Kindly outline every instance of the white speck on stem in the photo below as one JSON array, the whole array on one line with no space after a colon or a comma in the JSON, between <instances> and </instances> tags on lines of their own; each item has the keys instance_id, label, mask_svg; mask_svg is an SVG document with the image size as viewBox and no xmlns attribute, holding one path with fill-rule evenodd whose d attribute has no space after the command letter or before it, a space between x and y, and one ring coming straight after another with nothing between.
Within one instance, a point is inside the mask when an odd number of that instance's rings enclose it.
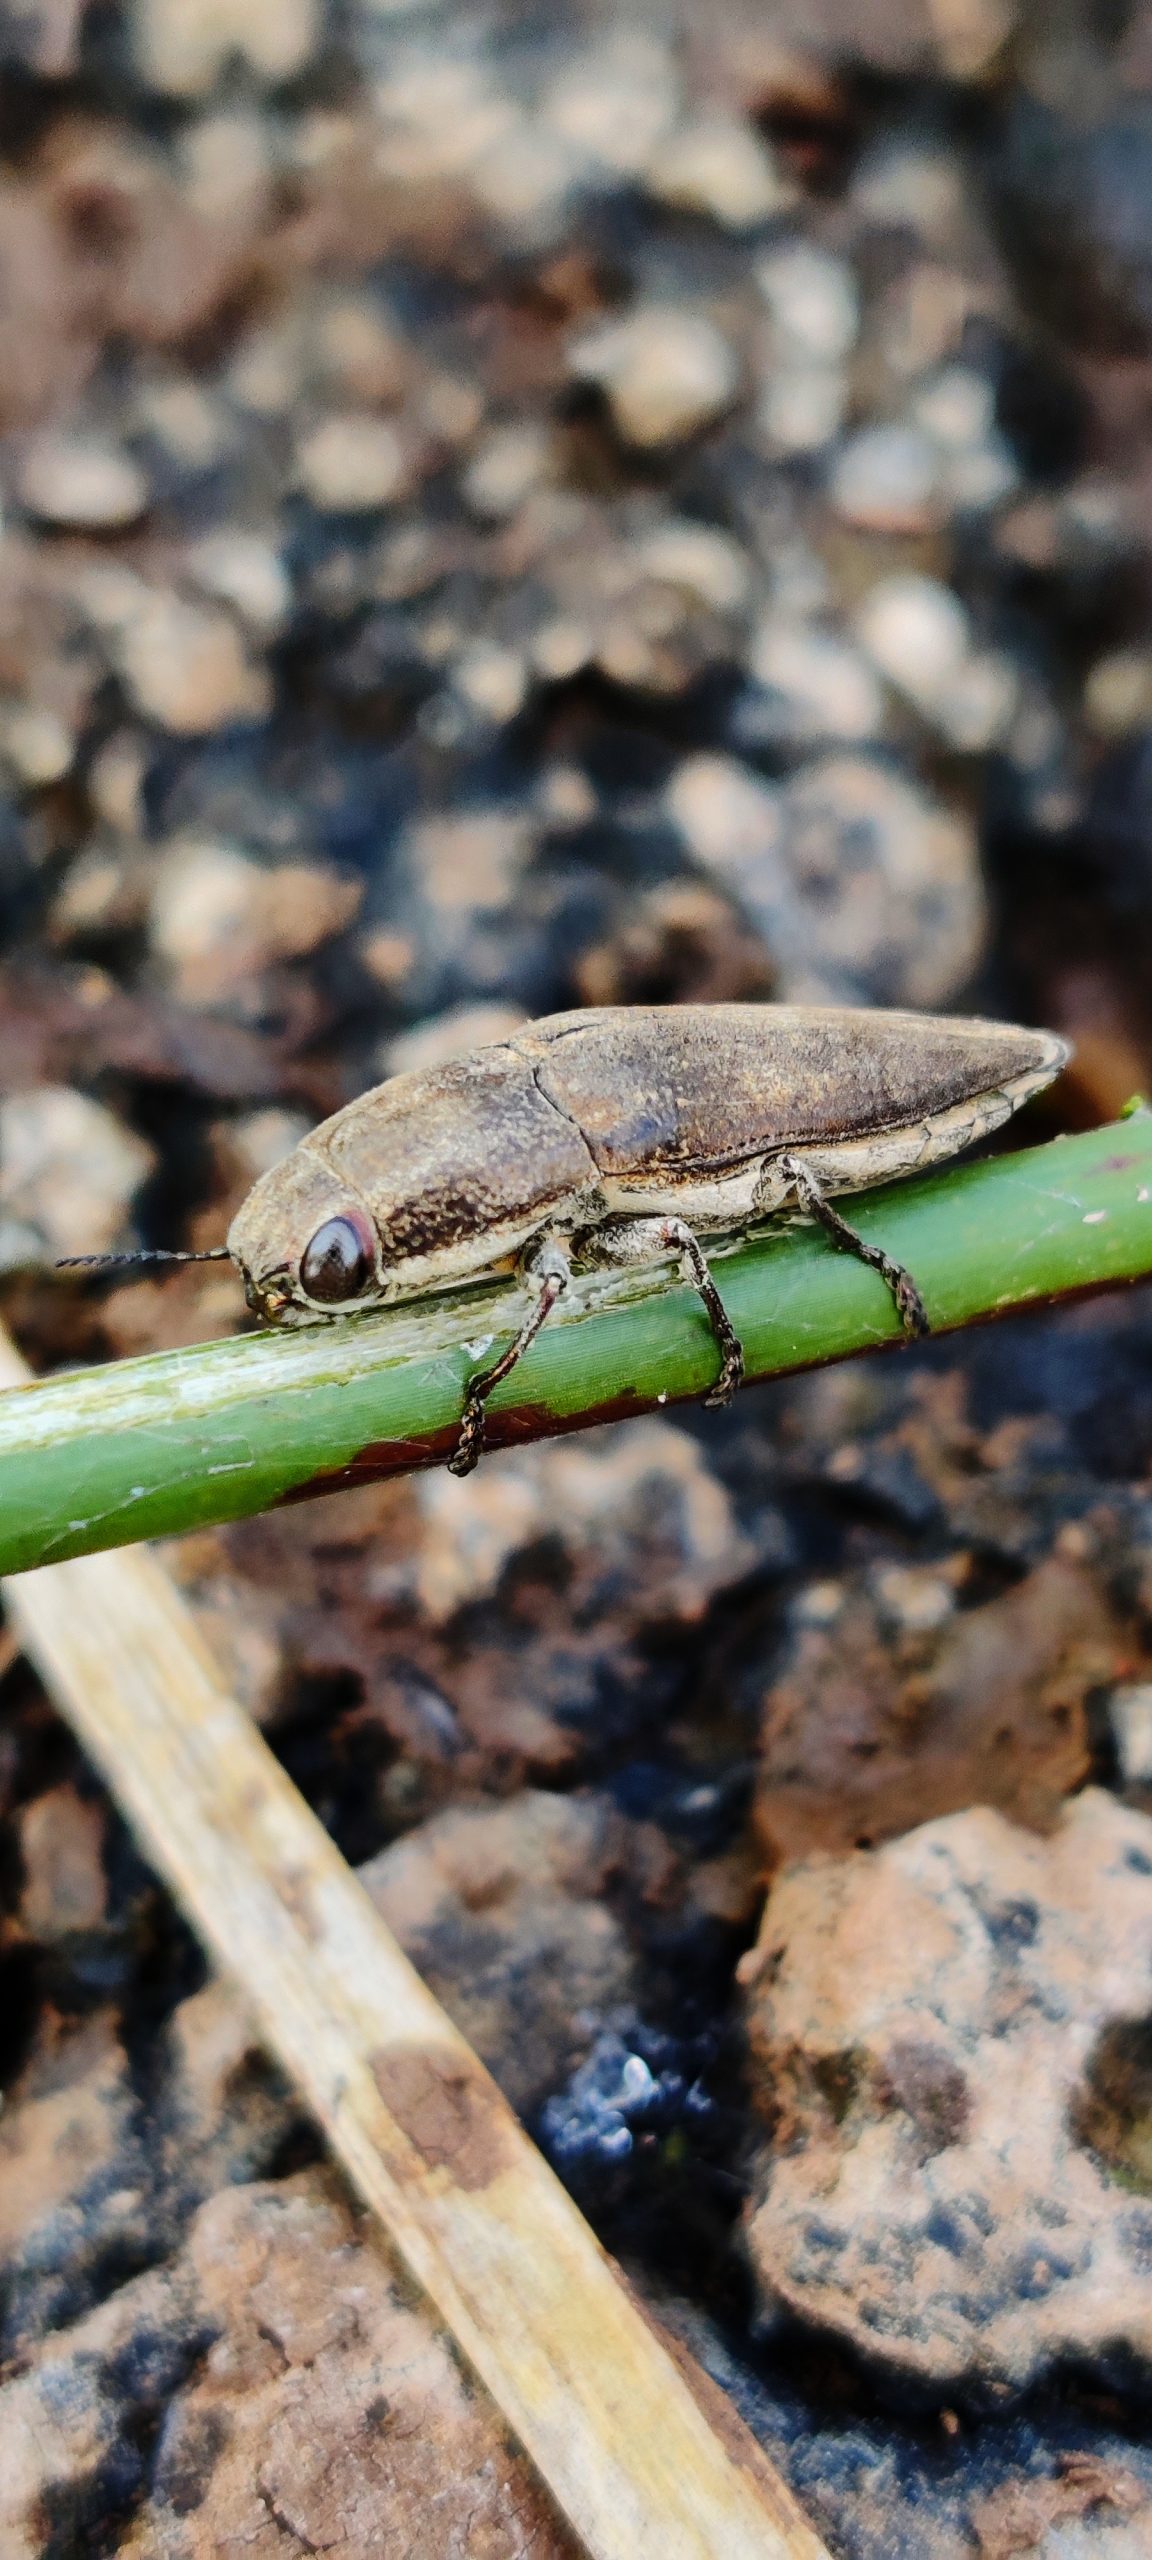
<instances>
[{"instance_id":1,"label":"white speck on stem","mask_svg":"<svg viewBox=\"0 0 1152 2560\"><path fill-rule=\"evenodd\" d=\"M1138 1190L1137 1197L1138 1204L1147 1204L1151 1195L1147 1186L1143 1186Z\"/></svg>"},{"instance_id":2,"label":"white speck on stem","mask_svg":"<svg viewBox=\"0 0 1152 2560\"><path fill-rule=\"evenodd\" d=\"M1106 1220L1108 1212L1102 1209L1084 1215L1082 1223L1086 1225L1093 1225L1102 1223Z\"/></svg>"}]
</instances>

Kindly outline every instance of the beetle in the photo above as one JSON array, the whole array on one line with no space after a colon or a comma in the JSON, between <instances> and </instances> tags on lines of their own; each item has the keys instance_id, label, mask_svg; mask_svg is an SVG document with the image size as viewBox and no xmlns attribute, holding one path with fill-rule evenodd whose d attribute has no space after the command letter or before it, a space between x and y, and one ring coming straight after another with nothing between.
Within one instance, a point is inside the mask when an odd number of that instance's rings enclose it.
<instances>
[{"instance_id":1,"label":"beetle","mask_svg":"<svg viewBox=\"0 0 1152 2560\"><path fill-rule=\"evenodd\" d=\"M707 1404L727 1404L743 1376L743 1353L699 1239L743 1230L791 1207L817 1219L835 1244L856 1254L884 1278L909 1336L930 1329L913 1276L852 1228L830 1201L926 1169L988 1134L1056 1075L1070 1051L1057 1035L979 1019L787 1005L719 1004L596 1008L554 1014L448 1063L395 1076L335 1113L257 1181L231 1223L225 1248L242 1274L249 1307L265 1321L297 1324L404 1299L515 1268L532 1300L512 1345L469 1383L452 1472L468 1474L482 1452L485 1400L520 1360L578 1269L673 1261L702 1296L721 1362Z\"/></svg>"}]
</instances>

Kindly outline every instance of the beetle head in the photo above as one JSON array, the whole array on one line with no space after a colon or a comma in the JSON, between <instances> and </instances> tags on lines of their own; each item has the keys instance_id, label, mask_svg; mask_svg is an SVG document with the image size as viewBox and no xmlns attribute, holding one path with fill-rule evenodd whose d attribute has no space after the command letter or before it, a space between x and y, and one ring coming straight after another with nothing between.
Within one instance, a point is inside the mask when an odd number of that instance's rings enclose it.
<instances>
[{"instance_id":1,"label":"beetle head","mask_svg":"<svg viewBox=\"0 0 1152 2560\"><path fill-rule=\"evenodd\" d=\"M288 1325L378 1302L383 1292L379 1231L363 1206L327 1166L303 1146L256 1181L229 1228L228 1249L241 1274L249 1307L264 1320Z\"/></svg>"}]
</instances>

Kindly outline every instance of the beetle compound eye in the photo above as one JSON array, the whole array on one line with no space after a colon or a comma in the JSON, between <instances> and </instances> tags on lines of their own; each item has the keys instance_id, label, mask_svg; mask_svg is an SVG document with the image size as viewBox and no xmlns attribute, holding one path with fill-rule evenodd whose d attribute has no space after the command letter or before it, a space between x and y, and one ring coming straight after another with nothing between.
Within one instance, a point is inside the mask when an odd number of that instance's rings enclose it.
<instances>
[{"instance_id":1,"label":"beetle compound eye","mask_svg":"<svg viewBox=\"0 0 1152 2560\"><path fill-rule=\"evenodd\" d=\"M339 1304L359 1296L373 1276L375 1266L372 1239L366 1221L350 1213L327 1220L318 1230L305 1250L300 1267L300 1282L307 1295L319 1304Z\"/></svg>"}]
</instances>

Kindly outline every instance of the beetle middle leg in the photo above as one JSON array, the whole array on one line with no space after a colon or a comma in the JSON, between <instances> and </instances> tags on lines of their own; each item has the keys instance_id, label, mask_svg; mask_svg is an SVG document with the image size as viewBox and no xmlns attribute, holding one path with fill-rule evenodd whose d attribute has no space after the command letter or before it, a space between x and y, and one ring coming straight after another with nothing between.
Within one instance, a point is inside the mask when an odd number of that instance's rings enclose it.
<instances>
[{"instance_id":1,"label":"beetle middle leg","mask_svg":"<svg viewBox=\"0 0 1152 2560\"><path fill-rule=\"evenodd\" d=\"M618 1216L582 1232L573 1241L574 1258L584 1265L647 1263L666 1255L677 1258L683 1277L691 1282L704 1302L723 1359L718 1379L703 1401L710 1407L728 1405L744 1374L743 1347L730 1321L697 1236L685 1221L675 1216Z\"/></svg>"},{"instance_id":2,"label":"beetle middle leg","mask_svg":"<svg viewBox=\"0 0 1152 2560\"><path fill-rule=\"evenodd\" d=\"M932 1330L918 1286L907 1269L881 1249L865 1240L831 1205L809 1168L796 1155L782 1154L774 1161L793 1187L802 1206L815 1218L834 1242L879 1272L888 1287L905 1331L912 1338L924 1337Z\"/></svg>"},{"instance_id":3,"label":"beetle middle leg","mask_svg":"<svg viewBox=\"0 0 1152 2560\"><path fill-rule=\"evenodd\" d=\"M512 1344L489 1369L477 1373L468 1383L458 1444L447 1464L451 1473L462 1478L474 1470L482 1453L484 1440L485 1403L492 1390L510 1374L543 1326L572 1277L569 1259L558 1239L549 1236L528 1251L521 1266L521 1277L539 1285L535 1303Z\"/></svg>"}]
</instances>

